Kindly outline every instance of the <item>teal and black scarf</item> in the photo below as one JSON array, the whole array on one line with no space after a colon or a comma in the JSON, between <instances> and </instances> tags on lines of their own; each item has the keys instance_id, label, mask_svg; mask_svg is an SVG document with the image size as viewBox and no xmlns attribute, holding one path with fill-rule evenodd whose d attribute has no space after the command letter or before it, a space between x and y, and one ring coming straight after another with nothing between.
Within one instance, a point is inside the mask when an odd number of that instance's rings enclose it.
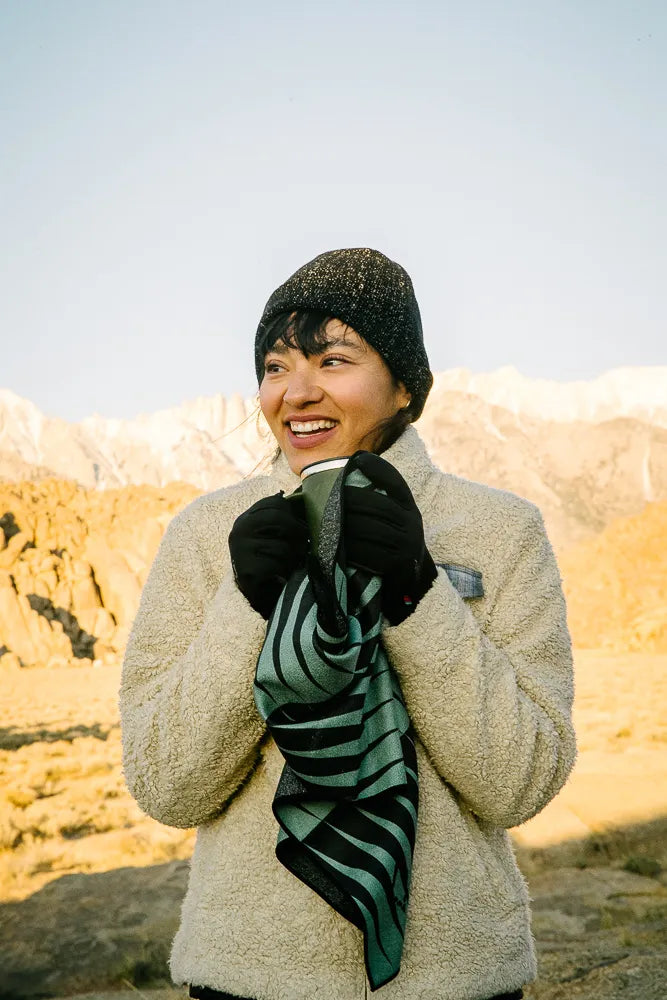
<instances>
[{"instance_id":1,"label":"teal and black scarf","mask_svg":"<svg viewBox=\"0 0 667 1000\"><path fill-rule=\"evenodd\" d=\"M273 812L280 826L275 854L283 865L363 932L366 970L373 991L392 980L400 970L418 809L417 763L410 722L397 679L386 657L381 642L381 578L346 565L342 537L343 487L375 488L355 466L355 458L311 465L296 493L302 493L313 541L313 555L306 570L297 570L287 582L269 623L257 665L254 690L256 704L286 762L273 801Z\"/></svg>"}]
</instances>

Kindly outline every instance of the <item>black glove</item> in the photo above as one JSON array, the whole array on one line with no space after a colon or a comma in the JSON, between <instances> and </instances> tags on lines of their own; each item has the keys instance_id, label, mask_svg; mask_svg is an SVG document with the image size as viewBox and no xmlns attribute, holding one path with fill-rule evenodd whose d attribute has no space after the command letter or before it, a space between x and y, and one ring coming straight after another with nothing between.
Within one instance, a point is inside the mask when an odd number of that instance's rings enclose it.
<instances>
[{"instance_id":1,"label":"black glove","mask_svg":"<svg viewBox=\"0 0 667 1000\"><path fill-rule=\"evenodd\" d=\"M281 492L260 500L237 518L229 535L229 545L233 569L237 585L254 609L267 620L273 611L287 579L299 565L304 565L309 548L309 540L303 503L300 497L285 499Z\"/></svg>"},{"instance_id":2,"label":"black glove","mask_svg":"<svg viewBox=\"0 0 667 1000\"><path fill-rule=\"evenodd\" d=\"M382 610L392 625L399 624L411 613L437 576L437 570L424 541L422 517L407 483L392 465L377 455L366 452L355 455L357 467L376 487L386 491L386 495L373 489L354 486L345 487L343 526L347 563L382 577Z\"/></svg>"}]
</instances>

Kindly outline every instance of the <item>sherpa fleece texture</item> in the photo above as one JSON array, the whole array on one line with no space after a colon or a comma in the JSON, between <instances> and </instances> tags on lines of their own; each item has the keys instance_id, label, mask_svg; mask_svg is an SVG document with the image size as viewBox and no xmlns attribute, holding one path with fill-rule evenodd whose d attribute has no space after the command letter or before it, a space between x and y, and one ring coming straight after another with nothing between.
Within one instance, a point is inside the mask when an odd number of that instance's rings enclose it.
<instances>
[{"instance_id":1,"label":"sherpa fleece texture","mask_svg":"<svg viewBox=\"0 0 667 1000\"><path fill-rule=\"evenodd\" d=\"M423 516L426 541L436 563L460 564L482 572L484 596L464 600L443 569L411 616L398 626L383 628L383 643L400 681L416 733L420 788L420 807L403 962L397 978L380 990L384 1000L477 1000L519 988L536 973L526 887L516 865L506 831L540 811L563 785L574 763L572 656L560 576L538 507L518 496L441 472L431 462L415 429L411 426L384 455L407 479ZM234 585L227 540L234 519L261 497L299 484L282 455L270 476L254 478L197 499L171 522L149 575L127 647L120 692L124 770L129 789L145 812L168 826L199 828L179 928L172 947L171 970L175 983L194 983L258 1000L361 1000L370 994L365 977L361 933L279 864L274 853L277 829L270 805L284 763L253 702L253 677L266 626Z\"/></svg>"}]
</instances>

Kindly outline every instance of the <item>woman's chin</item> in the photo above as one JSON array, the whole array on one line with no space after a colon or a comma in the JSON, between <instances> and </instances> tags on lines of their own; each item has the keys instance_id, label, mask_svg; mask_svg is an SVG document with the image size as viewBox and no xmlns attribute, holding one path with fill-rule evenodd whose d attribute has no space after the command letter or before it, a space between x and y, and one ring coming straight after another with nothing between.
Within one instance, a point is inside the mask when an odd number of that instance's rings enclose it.
<instances>
[{"instance_id":1,"label":"woman's chin","mask_svg":"<svg viewBox=\"0 0 667 1000\"><path fill-rule=\"evenodd\" d=\"M328 449L320 448L304 451L293 451L290 449L286 449L286 457L292 472L300 476L304 468L314 463L328 459L335 458L345 457Z\"/></svg>"},{"instance_id":2,"label":"woman's chin","mask_svg":"<svg viewBox=\"0 0 667 1000\"><path fill-rule=\"evenodd\" d=\"M341 446L338 440L338 426L306 436L300 436L293 433L291 429L287 428L283 448L292 471L299 475L305 466L317 461L333 457L341 457L341 453L336 449Z\"/></svg>"},{"instance_id":3,"label":"woman's chin","mask_svg":"<svg viewBox=\"0 0 667 1000\"><path fill-rule=\"evenodd\" d=\"M339 433L339 424L335 427L307 437L296 436L288 427L281 443L281 449L285 456L291 469L296 475L300 475L305 467L315 462L336 458L349 457L359 450L374 450L373 442L370 434L366 434L363 440L350 441L348 437Z\"/></svg>"}]
</instances>

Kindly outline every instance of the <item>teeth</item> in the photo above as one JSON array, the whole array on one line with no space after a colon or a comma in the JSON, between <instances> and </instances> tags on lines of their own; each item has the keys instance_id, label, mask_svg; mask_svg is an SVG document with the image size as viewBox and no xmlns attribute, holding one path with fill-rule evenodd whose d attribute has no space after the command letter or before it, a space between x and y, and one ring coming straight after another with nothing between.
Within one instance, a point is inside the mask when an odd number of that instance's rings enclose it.
<instances>
[{"instance_id":1,"label":"teeth","mask_svg":"<svg viewBox=\"0 0 667 1000\"><path fill-rule=\"evenodd\" d=\"M328 429L335 426L335 421L327 420L316 420L318 421L300 422L291 421L290 424L291 430L295 433L307 433L322 429Z\"/></svg>"}]
</instances>

